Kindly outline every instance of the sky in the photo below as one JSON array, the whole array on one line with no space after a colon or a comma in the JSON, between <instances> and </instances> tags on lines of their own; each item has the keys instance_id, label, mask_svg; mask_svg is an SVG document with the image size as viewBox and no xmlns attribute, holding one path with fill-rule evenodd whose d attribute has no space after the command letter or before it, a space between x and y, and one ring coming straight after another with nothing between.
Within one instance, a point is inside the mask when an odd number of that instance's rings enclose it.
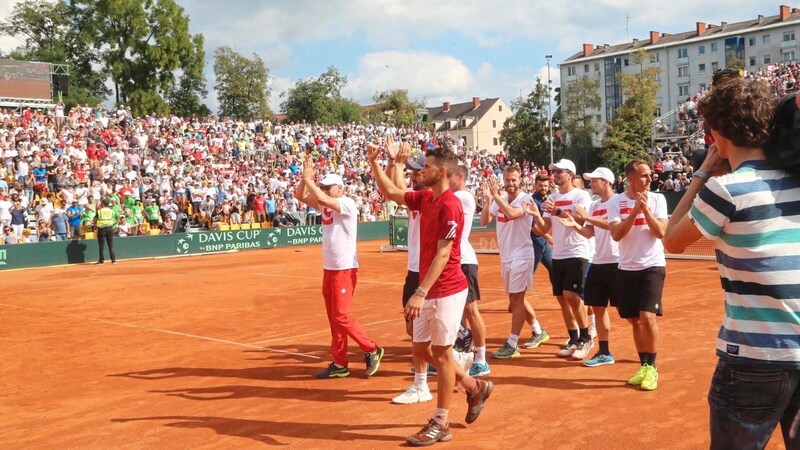
<instances>
[{"instance_id":1,"label":"sky","mask_svg":"<svg viewBox=\"0 0 800 450\"><path fill-rule=\"evenodd\" d=\"M370 104L376 92L392 89L406 89L412 99L423 101L429 106L470 101L472 97L500 97L508 103L532 90L538 76L546 83L549 74L545 55L552 55L550 77L555 87L559 85L558 64L582 49L582 44L617 44L635 39L647 39L651 30L673 34L693 30L697 21L718 24L723 21L730 23L778 14L780 3L748 0L589 0L577 1L555 0L509 0L498 2L467 0L440 0L435 2L420 0L240 0L176 0L185 10L190 19L190 33L204 33L209 94L206 103L214 112L218 107L214 90L213 57L216 47L227 46L248 57L255 53L263 59L270 71L272 92L270 104L273 111L280 112L281 95L298 80L318 76L333 64L349 81L342 94L363 104ZM6 16L16 1L0 0L0 17ZM10 38L0 38L0 49L9 50L19 44ZM800 7L800 2L786 1L787 6Z\"/></svg>"}]
</instances>

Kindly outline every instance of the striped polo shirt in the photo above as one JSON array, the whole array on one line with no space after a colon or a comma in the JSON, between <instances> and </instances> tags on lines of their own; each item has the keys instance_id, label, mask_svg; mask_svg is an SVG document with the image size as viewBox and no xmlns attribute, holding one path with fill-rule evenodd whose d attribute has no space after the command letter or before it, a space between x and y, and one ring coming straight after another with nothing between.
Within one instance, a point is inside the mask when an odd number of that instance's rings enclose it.
<instances>
[{"instance_id":1,"label":"striped polo shirt","mask_svg":"<svg viewBox=\"0 0 800 450\"><path fill-rule=\"evenodd\" d=\"M703 234L714 242L721 281L725 294L725 317L717 339L717 355L729 361L748 364L763 364L790 369L800 369L800 179L781 170L772 169L765 161L747 161L727 175L710 179L696 197L689 213L692 221Z\"/></svg>"}]
</instances>

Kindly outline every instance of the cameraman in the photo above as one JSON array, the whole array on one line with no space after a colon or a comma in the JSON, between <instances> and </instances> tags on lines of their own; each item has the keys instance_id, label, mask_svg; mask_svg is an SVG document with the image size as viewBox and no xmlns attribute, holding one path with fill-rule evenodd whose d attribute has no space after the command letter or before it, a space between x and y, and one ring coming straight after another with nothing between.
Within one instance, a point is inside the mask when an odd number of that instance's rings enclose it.
<instances>
[{"instance_id":1,"label":"cameraman","mask_svg":"<svg viewBox=\"0 0 800 450\"><path fill-rule=\"evenodd\" d=\"M716 352L719 359L709 392L711 448L763 448L780 421L786 448L800 448L800 388L800 341L797 330L800 324L796 310L800 293L795 271L800 255L800 216L796 213L800 204L797 194L800 154L796 137L798 99L795 94L783 99L774 122L776 99L767 83L737 76L716 80L711 90L699 103L698 107L715 141L668 223L664 243L668 251L679 253L703 236L713 241L725 297L725 317L718 335Z\"/></svg>"}]
</instances>

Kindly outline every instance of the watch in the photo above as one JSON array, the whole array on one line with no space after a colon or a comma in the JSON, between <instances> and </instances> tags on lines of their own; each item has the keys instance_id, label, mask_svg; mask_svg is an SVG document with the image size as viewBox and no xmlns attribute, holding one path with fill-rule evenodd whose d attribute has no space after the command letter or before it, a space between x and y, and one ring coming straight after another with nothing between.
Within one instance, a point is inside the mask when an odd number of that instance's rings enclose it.
<instances>
[{"instance_id":1,"label":"watch","mask_svg":"<svg viewBox=\"0 0 800 450\"><path fill-rule=\"evenodd\" d=\"M696 177L698 177L703 180L706 181L710 178L710 176L706 171L702 170L698 170L696 171L695 171L693 176Z\"/></svg>"}]
</instances>

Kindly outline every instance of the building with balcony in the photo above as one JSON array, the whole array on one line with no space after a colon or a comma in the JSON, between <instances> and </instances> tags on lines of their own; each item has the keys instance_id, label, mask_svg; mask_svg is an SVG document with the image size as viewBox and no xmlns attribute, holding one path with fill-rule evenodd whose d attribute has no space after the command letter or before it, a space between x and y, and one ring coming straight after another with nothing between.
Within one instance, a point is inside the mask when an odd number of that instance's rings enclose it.
<instances>
[{"instance_id":1,"label":"building with balcony","mask_svg":"<svg viewBox=\"0 0 800 450\"><path fill-rule=\"evenodd\" d=\"M630 42L613 45L584 44L582 50L560 63L561 85L562 90L568 89L570 84L585 76L597 83L602 105L595 115L597 123L608 123L624 100L616 75L621 72L636 73L642 68L631 63L631 55L642 48L653 55L653 60L643 63L648 67L659 67L661 71L659 75L660 90L655 94L660 115L674 110L680 102L708 87L711 82L711 75L715 70L730 67L743 67L746 71L771 70L782 62L796 62L798 50L796 36L800 34L800 9L781 5L774 16L759 16L753 19L736 23L707 24L703 22L697 22L694 30L676 34L663 33L651 31L648 39L634 39Z\"/></svg>"}]
</instances>

